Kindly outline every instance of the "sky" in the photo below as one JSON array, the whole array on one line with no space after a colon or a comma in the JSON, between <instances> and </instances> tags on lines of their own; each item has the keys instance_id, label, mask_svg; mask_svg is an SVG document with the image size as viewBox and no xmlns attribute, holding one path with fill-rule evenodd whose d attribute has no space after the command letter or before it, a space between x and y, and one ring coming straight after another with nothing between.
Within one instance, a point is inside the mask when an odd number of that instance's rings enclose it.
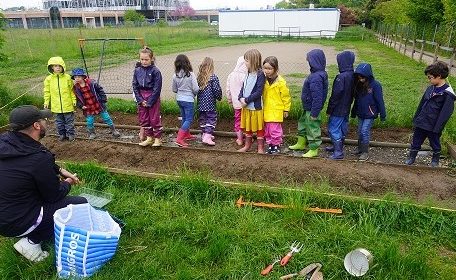
<instances>
[{"instance_id":1,"label":"sky","mask_svg":"<svg viewBox=\"0 0 456 280\"><path fill-rule=\"evenodd\" d=\"M268 5L274 5L281 0L190 0L190 6L195 9L224 8L230 8L235 9L237 6L241 9L258 9L262 7L264 8ZM23 6L27 8L36 7L42 7L42 1L38 0L0 0L0 8L4 8L3 9L11 7Z\"/></svg>"}]
</instances>

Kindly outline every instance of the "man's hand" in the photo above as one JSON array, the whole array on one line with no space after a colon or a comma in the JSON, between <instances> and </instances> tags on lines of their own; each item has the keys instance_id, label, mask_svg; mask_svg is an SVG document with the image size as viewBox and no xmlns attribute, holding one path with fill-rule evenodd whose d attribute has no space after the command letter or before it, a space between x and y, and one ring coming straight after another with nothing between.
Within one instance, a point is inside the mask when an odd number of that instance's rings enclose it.
<instances>
[{"instance_id":1,"label":"man's hand","mask_svg":"<svg viewBox=\"0 0 456 280\"><path fill-rule=\"evenodd\" d=\"M66 179L64 180L68 182L72 185L77 184L81 183L80 182L79 178L78 178L76 173L73 174L66 170L67 169L61 168L60 171L60 175Z\"/></svg>"}]
</instances>

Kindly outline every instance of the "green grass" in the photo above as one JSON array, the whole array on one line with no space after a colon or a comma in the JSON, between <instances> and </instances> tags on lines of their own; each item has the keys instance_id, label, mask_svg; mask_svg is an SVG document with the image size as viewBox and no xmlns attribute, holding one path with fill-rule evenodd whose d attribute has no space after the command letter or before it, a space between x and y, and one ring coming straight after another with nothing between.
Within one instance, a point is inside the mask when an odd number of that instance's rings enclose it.
<instances>
[{"instance_id":1,"label":"green grass","mask_svg":"<svg viewBox=\"0 0 456 280\"><path fill-rule=\"evenodd\" d=\"M84 186L113 193L115 198L108 206L109 211L126 222L116 256L93 279L262 279L259 273L275 255L283 255L293 240L304 242L303 251L294 256L286 268L276 267L270 276L276 280L280 275L298 271L310 262L322 262L326 279L350 279L343 267L343 257L351 250L358 247L366 248L374 254L374 264L364 279L454 279L456 260L454 233L456 229L455 214L402 205L391 202L374 202L347 200L316 194L312 192L270 191L247 188L230 189L209 181L210 177L203 174L193 175L183 172L181 179L172 180L156 179L145 179L136 177L113 175L92 164L77 165L73 164L68 168L78 173L84 180ZM15 253L12 245L15 240L0 238L0 268L3 279L55 279L55 269L49 269L53 264L52 258L38 265L31 265ZM293 205L294 209L274 210L247 207L238 209L233 203L241 194L249 200ZM313 213L300 210L308 206L342 208L345 213L341 216ZM312 189L312 186L301 186L305 189Z\"/></svg>"}]
</instances>

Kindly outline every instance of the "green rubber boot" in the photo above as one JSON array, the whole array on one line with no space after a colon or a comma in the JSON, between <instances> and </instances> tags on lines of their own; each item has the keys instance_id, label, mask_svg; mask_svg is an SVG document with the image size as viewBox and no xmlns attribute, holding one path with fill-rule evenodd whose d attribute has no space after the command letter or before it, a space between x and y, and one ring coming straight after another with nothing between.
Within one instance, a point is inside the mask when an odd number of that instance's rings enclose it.
<instances>
[{"instance_id":1,"label":"green rubber boot","mask_svg":"<svg viewBox=\"0 0 456 280\"><path fill-rule=\"evenodd\" d=\"M304 150L306 147L306 138L302 136L298 136L297 139L297 143L295 145L289 146L289 149L292 150Z\"/></svg>"},{"instance_id":2,"label":"green rubber boot","mask_svg":"<svg viewBox=\"0 0 456 280\"><path fill-rule=\"evenodd\" d=\"M317 149L311 150L310 150L302 156L305 158L310 158L317 157L318 155L318 151L319 153L318 147Z\"/></svg>"}]
</instances>

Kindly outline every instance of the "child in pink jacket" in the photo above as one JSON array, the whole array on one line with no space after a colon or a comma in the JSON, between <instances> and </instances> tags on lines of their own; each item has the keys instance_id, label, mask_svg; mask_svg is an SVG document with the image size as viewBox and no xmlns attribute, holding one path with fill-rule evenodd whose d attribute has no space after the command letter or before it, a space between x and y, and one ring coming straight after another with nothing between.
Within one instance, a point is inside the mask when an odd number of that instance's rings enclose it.
<instances>
[{"instance_id":1,"label":"child in pink jacket","mask_svg":"<svg viewBox=\"0 0 456 280\"><path fill-rule=\"evenodd\" d=\"M233 107L234 111L234 130L237 136L236 142L239 146L243 146L243 135L242 131L240 127L242 105L238 99L239 94L246 76L247 74L247 68L245 64L244 56L238 57L237 63L233 71L229 75L227 79L226 92L226 96L229 104Z\"/></svg>"}]
</instances>

